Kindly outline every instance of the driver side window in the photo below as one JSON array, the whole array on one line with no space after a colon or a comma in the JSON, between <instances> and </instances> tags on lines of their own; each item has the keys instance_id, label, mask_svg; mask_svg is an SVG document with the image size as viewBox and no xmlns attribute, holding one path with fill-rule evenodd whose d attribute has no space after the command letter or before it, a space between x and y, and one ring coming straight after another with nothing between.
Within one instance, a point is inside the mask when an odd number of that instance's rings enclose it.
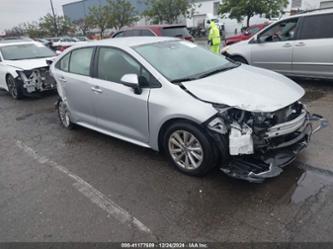
<instances>
[{"instance_id":1,"label":"driver side window","mask_svg":"<svg viewBox=\"0 0 333 249\"><path fill-rule=\"evenodd\" d=\"M298 18L293 18L295 19L291 19L279 22L261 34L260 33L259 40L262 42L276 42L293 40L295 37L297 24L298 22Z\"/></svg>"},{"instance_id":2,"label":"driver side window","mask_svg":"<svg viewBox=\"0 0 333 249\"><path fill-rule=\"evenodd\" d=\"M110 48L103 48L103 47L99 49L98 59L97 64L98 62L97 78L105 80L116 83L121 83L121 78L126 74L135 74L139 76L141 87L156 87L155 84L157 84L157 80L142 66L136 60L126 53L118 49Z\"/></svg>"}]
</instances>

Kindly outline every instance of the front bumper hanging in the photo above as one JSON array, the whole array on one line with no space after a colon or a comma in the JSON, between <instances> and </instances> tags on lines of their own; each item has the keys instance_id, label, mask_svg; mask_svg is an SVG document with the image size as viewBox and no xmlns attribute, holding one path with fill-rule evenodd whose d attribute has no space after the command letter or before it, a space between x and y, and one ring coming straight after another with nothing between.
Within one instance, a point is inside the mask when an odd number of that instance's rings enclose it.
<instances>
[{"instance_id":1,"label":"front bumper hanging","mask_svg":"<svg viewBox=\"0 0 333 249\"><path fill-rule=\"evenodd\" d=\"M315 114L309 115L305 123L299 131L297 131L297 136L293 137L293 139L272 147L264 153L262 152L258 152L253 155L239 156L235 156L231 158L228 164L220 168L224 173L234 178L245 180L256 183L261 183L266 179L275 177L279 175L283 172L283 168L292 163L296 159L297 155L307 147L313 134L328 126L328 121L320 115Z\"/></svg>"}]
</instances>

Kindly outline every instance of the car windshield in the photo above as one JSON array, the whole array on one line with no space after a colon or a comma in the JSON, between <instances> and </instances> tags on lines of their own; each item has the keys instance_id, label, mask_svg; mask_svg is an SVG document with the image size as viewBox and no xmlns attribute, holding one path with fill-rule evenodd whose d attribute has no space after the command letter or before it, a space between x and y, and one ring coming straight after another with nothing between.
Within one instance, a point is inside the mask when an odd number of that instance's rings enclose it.
<instances>
[{"instance_id":1,"label":"car windshield","mask_svg":"<svg viewBox=\"0 0 333 249\"><path fill-rule=\"evenodd\" d=\"M33 43L35 44L30 43L32 44L21 44L11 45L5 46L0 48L2 55L5 60L18 60L29 59L44 58L51 57L55 56L55 53L51 50L43 45L38 43Z\"/></svg>"},{"instance_id":2,"label":"car windshield","mask_svg":"<svg viewBox=\"0 0 333 249\"><path fill-rule=\"evenodd\" d=\"M163 75L171 82L176 83L198 79L223 71L231 69L239 65L231 62L222 56L214 54L206 49L189 42L183 41L170 41L168 42L163 42L145 45L134 47L134 50L140 54L145 59Z\"/></svg>"}]
</instances>

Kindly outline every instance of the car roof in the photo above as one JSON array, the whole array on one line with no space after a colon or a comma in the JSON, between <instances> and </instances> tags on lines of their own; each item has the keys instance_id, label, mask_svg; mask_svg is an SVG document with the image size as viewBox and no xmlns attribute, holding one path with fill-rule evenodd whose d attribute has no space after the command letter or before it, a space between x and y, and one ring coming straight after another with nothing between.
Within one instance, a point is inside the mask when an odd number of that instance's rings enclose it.
<instances>
[{"instance_id":1,"label":"car roof","mask_svg":"<svg viewBox=\"0 0 333 249\"><path fill-rule=\"evenodd\" d=\"M126 37L116 38L106 39L98 41L90 41L86 43L79 45L73 46L76 48L80 47L95 46L113 46L125 48L129 48L131 47L149 44L161 42L172 41L176 41L181 39L169 37L147 37L139 36L137 37Z\"/></svg>"},{"instance_id":2,"label":"car roof","mask_svg":"<svg viewBox=\"0 0 333 249\"><path fill-rule=\"evenodd\" d=\"M124 28L119 31L123 31L135 29L149 29L166 28L171 28L186 27L186 25L182 24L162 24L158 25L138 25L127 27Z\"/></svg>"},{"instance_id":3,"label":"car roof","mask_svg":"<svg viewBox=\"0 0 333 249\"><path fill-rule=\"evenodd\" d=\"M312 10L306 11L302 13L297 14L292 16L290 16L290 18L295 17L309 16L325 14L332 14L333 12L333 7L329 8L325 8Z\"/></svg>"},{"instance_id":4,"label":"car roof","mask_svg":"<svg viewBox=\"0 0 333 249\"><path fill-rule=\"evenodd\" d=\"M34 44L38 43L38 42L30 40L31 41L27 40L0 40L0 47L8 46L9 45L13 45L28 44Z\"/></svg>"}]
</instances>

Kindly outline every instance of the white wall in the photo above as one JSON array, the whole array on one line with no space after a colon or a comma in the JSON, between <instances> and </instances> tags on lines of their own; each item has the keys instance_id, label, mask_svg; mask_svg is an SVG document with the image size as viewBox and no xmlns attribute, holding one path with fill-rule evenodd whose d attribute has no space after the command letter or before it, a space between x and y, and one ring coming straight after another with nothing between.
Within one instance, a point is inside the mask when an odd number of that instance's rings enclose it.
<instances>
[{"instance_id":1,"label":"white wall","mask_svg":"<svg viewBox=\"0 0 333 249\"><path fill-rule=\"evenodd\" d=\"M222 18L222 23L224 24L226 36L234 35L236 28L239 33L243 26L246 26L246 20L240 23L235 19L226 18ZM208 15L213 15L214 11L214 3L218 2L222 2L219 0L213 0L209 1L205 1L199 2L195 5L197 5L195 13L196 16L201 15L210 14ZM268 20L257 15L252 18L251 17L250 23L251 25L255 24L259 24L264 22ZM196 22L193 18L191 19L187 19L186 24L191 27L194 26L192 25L196 26Z\"/></svg>"}]
</instances>

